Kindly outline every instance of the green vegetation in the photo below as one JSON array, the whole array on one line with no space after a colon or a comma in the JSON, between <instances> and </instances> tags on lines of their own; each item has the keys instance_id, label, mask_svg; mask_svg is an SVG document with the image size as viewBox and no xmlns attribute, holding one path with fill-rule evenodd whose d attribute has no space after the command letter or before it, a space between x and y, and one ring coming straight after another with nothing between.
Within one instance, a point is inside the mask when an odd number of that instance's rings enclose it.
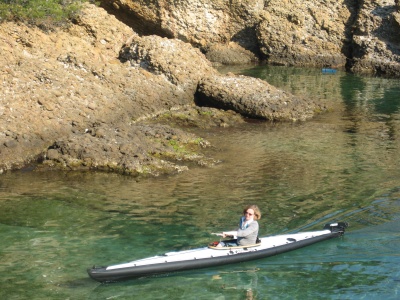
<instances>
[{"instance_id":1,"label":"green vegetation","mask_svg":"<svg viewBox=\"0 0 400 300\"><path fill-rule=\"evenodd\" d=\"M79 12L83 3L90 0L1 0L0 5L0 22L7 21L18 21L37 26L47 29L64 24L76 14Z\"/></svg>"},{"instance_id":2,"label":"green vegetation","mask_svg":"<svg viewBox=\"0 0 400 300\"><path fill-rule=\"evenodd\" d=\"M213 116L214 114L214 112L212 111L201 111L200 114L206 116Z\"/></svg>"},{"instance_id":3,"label":"green vegetation","mask_svg":"<svg viewBox=\"0 0 400 300\"><path fill-rule=\"evenodd\" d=\"M176 153L181 153L185 152L184 150L184 146L176 140L172 139L170 140L169 141L169 145L173 148Z\"/></svg>"},{"instance_id":4,"label":"green vegetation","mask_svg":"<svg viewBox=\"0 0 400 300\"><path fill-rule=\"evenodd\" d=\"M194 139L193 142L195 145L202 146L206 144L205 140L203 138L199 137L198 137Z\"/></svg>"}]
</instances>

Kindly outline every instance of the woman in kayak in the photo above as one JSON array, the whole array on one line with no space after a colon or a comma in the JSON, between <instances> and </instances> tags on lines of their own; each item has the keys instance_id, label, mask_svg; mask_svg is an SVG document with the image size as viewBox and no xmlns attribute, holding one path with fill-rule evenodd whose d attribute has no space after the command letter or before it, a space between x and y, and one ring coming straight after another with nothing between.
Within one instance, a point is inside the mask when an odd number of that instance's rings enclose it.
<instances>
[{"instance_id":1,"label":"woman in kayak","mask_svg":"<svg viewBox=\"0 0 400 300\"><path fill-rule=\"evenodd\" d=\"M261 214L259 209L257 205L247 205L243 211L243 215L240 220L239 227L236 232L222 232L223 237L233 236L237 235L237 244L240 246L251 245L256 244L257 236L258 238L259 225L257 221L261 218Z\"/></svg>"}]
</instances>

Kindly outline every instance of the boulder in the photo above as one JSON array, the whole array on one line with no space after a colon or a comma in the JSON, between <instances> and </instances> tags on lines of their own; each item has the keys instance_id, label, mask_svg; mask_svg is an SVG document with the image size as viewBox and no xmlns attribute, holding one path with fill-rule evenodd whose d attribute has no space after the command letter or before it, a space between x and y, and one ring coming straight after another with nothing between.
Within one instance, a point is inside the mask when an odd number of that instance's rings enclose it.
<instances>
[{"instance_id":1,"label":"boulder","mask_svg":"<svg viewBox=\"0 0 400 300\"><path fill-rule=\"evenodd\" d=\"M274 121L290 121L305 120L313 116L316 112L325 110L325 107L317 104L312 101L303 99L284 91L278 89L264 81L259 79L242 76L229 75L227 76L215 76L204 78L199 85L197 93L197 103L200 105L217 107L222 109L235 111L247 117L256 118Z\"/></svg>"},{"instance_id":2,"label":"boulder","mask_svg":"<svg viewBox=\"0 0 400 300\"><path fill-rule=\"evenodd\" d=\"M129 61L133 67L142 69L160 77L164 78L170 83L177 87L179 91L187 93L187 97L192 99L197 87L197 85L201 78L217 72L211 65L211 64L198 49L189 44L176 39L162 38L158 36L146 36L135 40L129 45L121 50L120 57L123 61Z\"/></svg>"},{"instance_id":3,"label":"boulder","mask_svg":"<svg viewBox=\"0 0 400 300\"><path fill-rule=\"evenodd\" d=\"M237 65L255 63L259 61L257 56L253 53L245 49L235 42L231 42L227 44L221 44L219 43L211 45L205 50L205 55L208 60L218 65L220 64L225 65Z\"/></svg>"}]
</instances>

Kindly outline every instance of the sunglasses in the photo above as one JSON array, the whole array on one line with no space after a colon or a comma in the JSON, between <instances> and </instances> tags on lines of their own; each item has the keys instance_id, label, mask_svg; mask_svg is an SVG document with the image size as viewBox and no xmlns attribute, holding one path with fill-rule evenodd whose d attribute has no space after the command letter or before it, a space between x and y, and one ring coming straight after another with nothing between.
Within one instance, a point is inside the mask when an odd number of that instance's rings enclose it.
<instances>
[{"instance_id":1,"label":"sunglasses","mask_svg":"<svg viewBox=\"0 0 400 300\"><path fill-rule=\"evenodd\" d=\"M245 215L249 215L250 216L254 215L254 214L247 212L245 212Z\"/></svg>"}]
</instances>

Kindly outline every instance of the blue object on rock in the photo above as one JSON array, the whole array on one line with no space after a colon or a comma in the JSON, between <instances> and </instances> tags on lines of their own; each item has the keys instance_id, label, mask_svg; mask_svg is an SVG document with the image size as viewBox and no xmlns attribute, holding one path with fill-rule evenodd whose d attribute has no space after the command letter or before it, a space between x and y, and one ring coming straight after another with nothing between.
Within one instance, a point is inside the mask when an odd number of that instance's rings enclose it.
<instances>
[{"instance_id":1,"label":"blue object on rock","mask_svg":"<svg viewBox=\"0 0 400 300\"><path fill-rule=\"evenodd\" d=\"M333 74L337 72L337 70L336 69L324 68L322 69L322 73L328 73Z\"/></svg>"}]
</instances>

